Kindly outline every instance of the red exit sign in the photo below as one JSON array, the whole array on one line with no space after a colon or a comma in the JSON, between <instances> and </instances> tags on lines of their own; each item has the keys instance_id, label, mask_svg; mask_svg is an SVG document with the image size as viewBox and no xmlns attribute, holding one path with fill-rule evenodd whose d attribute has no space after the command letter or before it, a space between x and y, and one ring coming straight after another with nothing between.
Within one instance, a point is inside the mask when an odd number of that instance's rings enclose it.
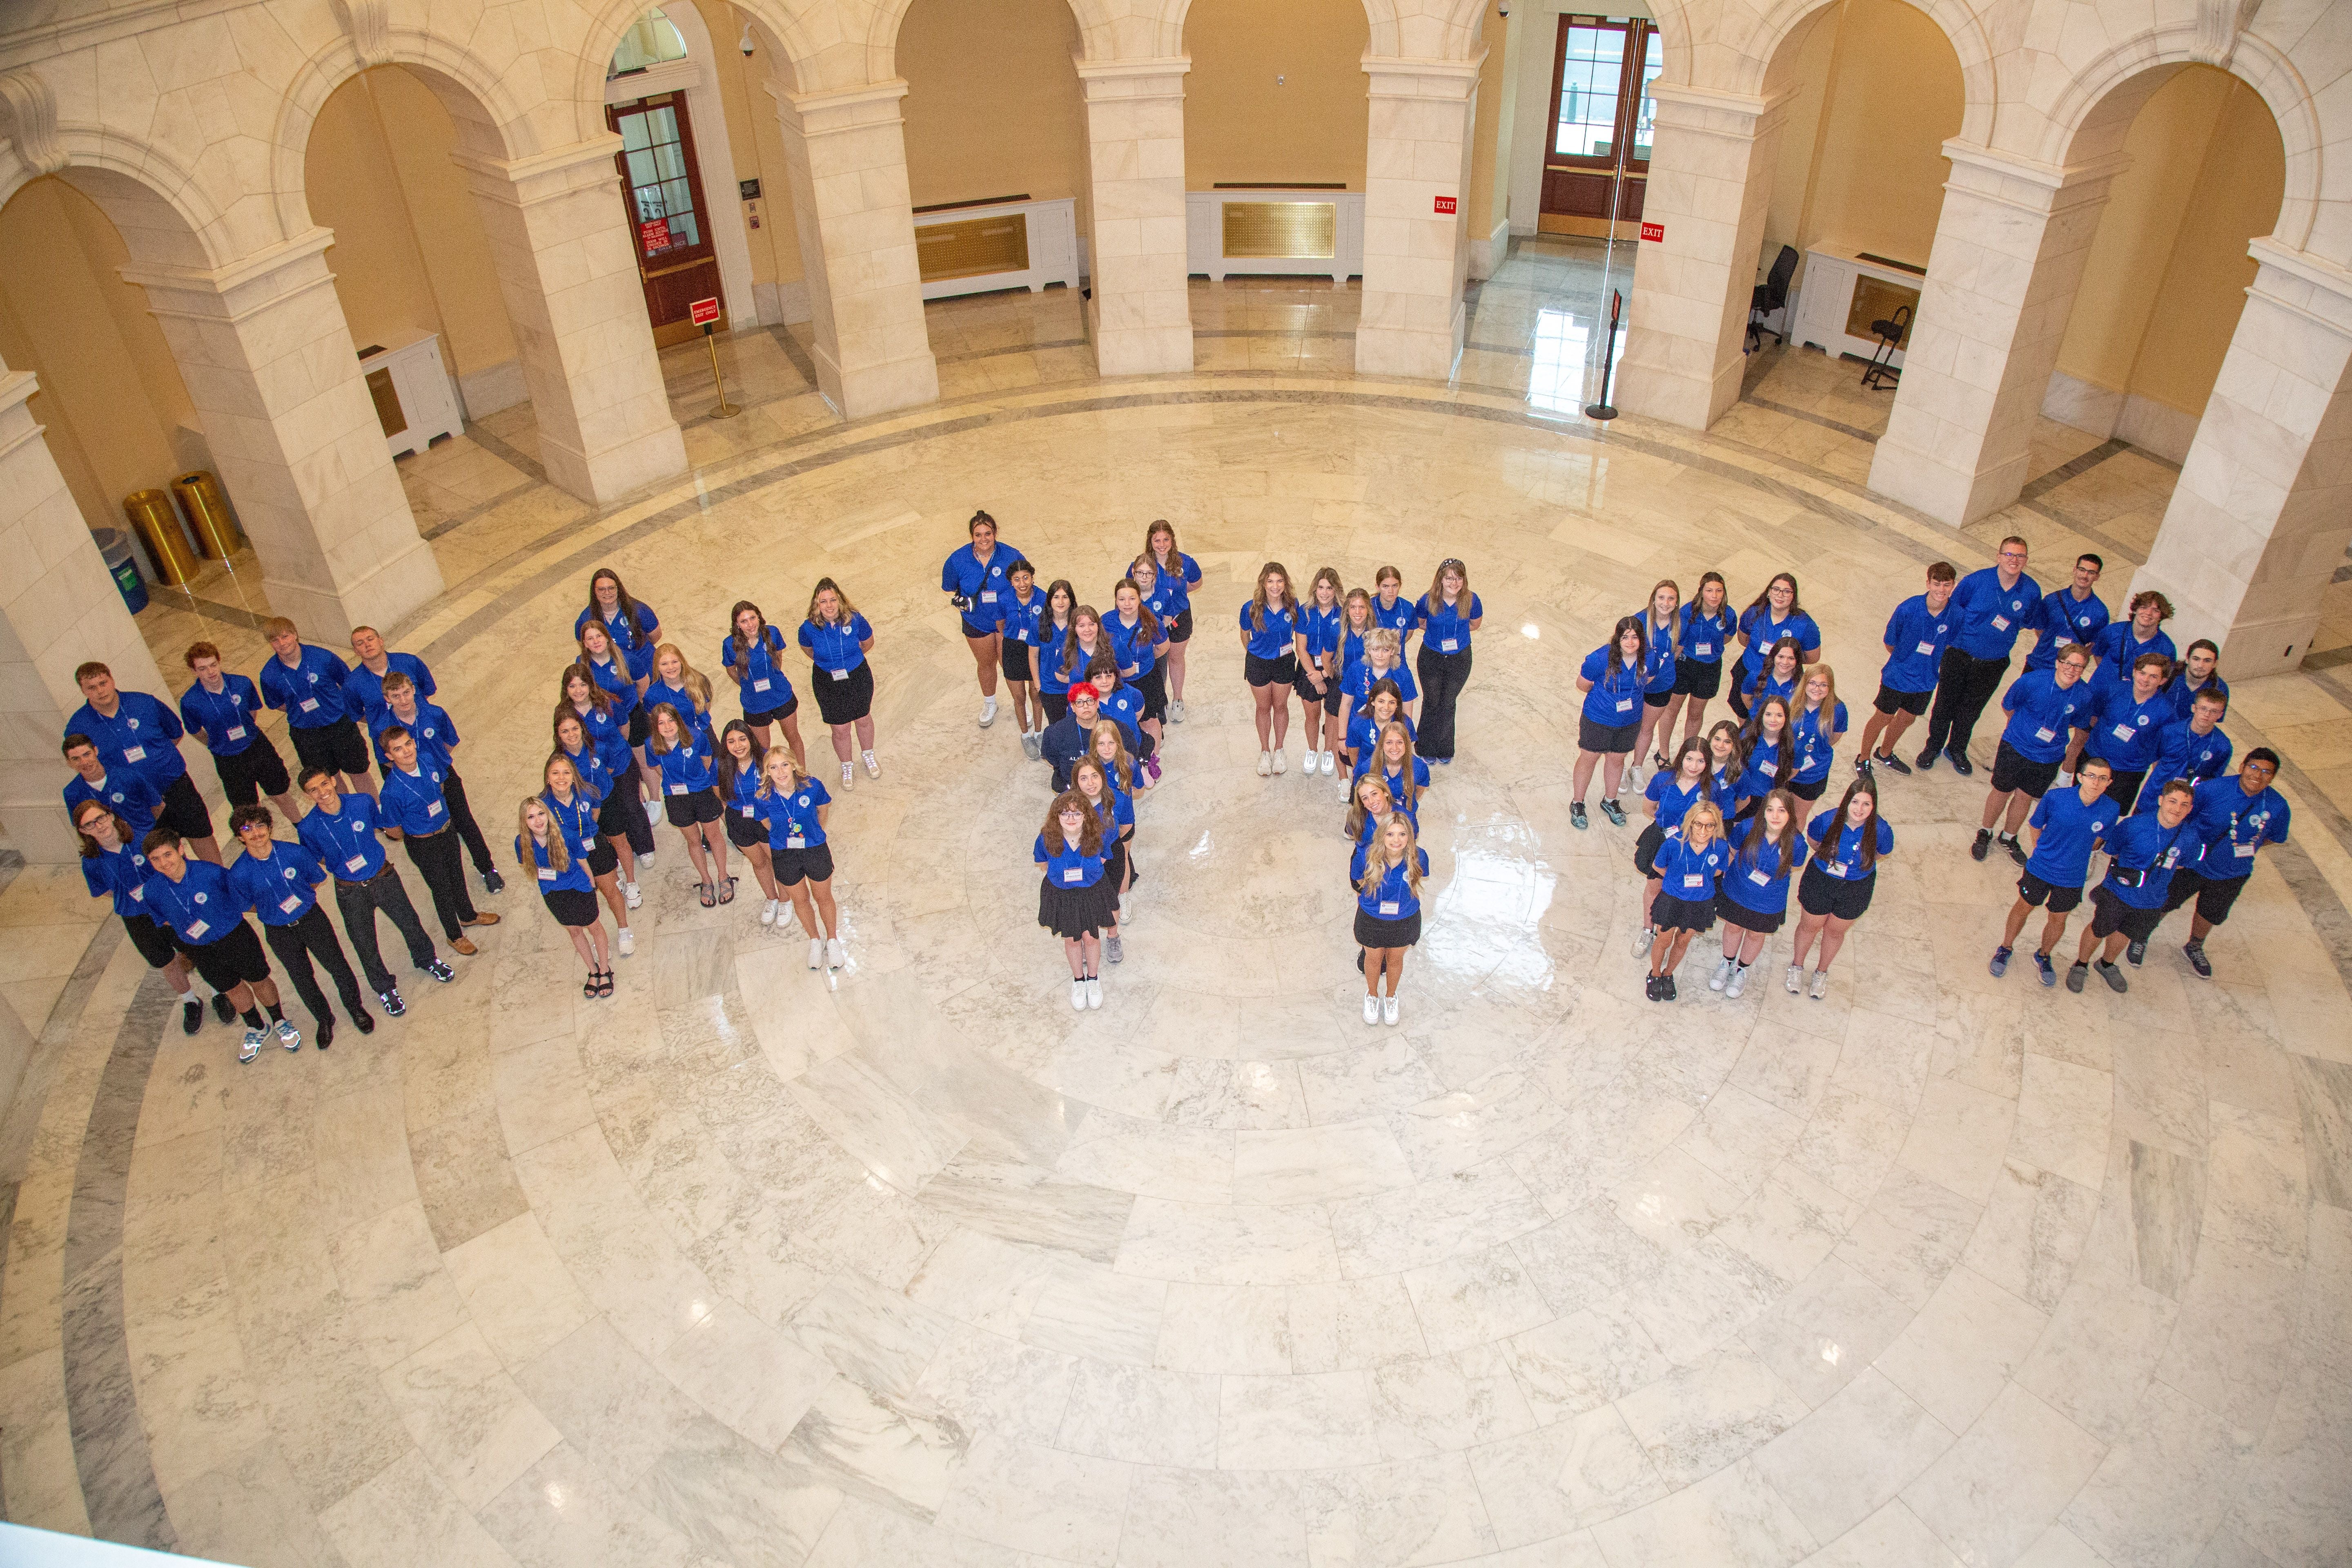
<instances>
[{"instance_id":1,"label":"red exit sign","mask_svg":"<svg viewBox=\"0 0 2352 1568\"><path fill-rule=\"evenodd\" d=\"M1454 196L1441 196L1434 197L1434 213L1441 215L1452 215L1457 212L1457 198Z\"/></svg>"},{"instance_id":2,"label":"red exit sign","mask_svg":"<svg viewBox=\"0 0 2352 1568\"><path fill-rule=\"evenodd\" d=\"M1654 223L1644 222L1641 225L1640 233L1641 241L1663 242L1664 236L1664 223Z\"/></svg>"},{"instance_id":3,"label":"red exit sign","mask_svg":"<svg viewBox=\"0 0 2352 1568\"><path fill-rule=\"evenodd\" d=\"M719 306L717 298L709 298L692 302L690 309L691 324L701 325L715 322L719 316Z\"/></svg>"}]
</instances>

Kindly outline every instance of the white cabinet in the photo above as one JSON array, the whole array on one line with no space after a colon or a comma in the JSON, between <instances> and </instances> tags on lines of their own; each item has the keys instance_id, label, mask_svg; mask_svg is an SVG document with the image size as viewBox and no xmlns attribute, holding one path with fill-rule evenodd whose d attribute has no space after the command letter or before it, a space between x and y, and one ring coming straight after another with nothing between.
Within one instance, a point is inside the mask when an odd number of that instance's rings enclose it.
<instances>
[{"instance_id":1,"label":"white cabinet","mask_svg":"<svg viewBox=\"0 0 2352 1568\"><path fill-rule=\"evenodd\" d=\"M1849 355L1868 359L1876 353L1880 341L1870 331L1871 321L1887 318L1897 305L1910 305L1914 316L1904 341L1909 342L1915 333L1923 273L1866 258L1846 249L1810 249L1794 310L1795 319L1789 335L1792 345L1816 344L1833 356ZM1889 362L1899 369L1906 356L1897 349Z\"/></svg>"},{"instance_id":2,"label":"white cabinet","mask_svg":"<svg viewBox=\"0 0 2352 1568\"><path fill-rule=\"evenodd\" d=\"M1221 279L1230 273L1328 276L1339 284L1363 272L1364 195L1361 192L1265 187L1187 192L1187 272Z\"/></svg>"},{"instance_id":3,"label":"white cabinet","mask_svg":"<svg viewBox=\"0 0 2352 1568\"><path fill-rule=\"evenodd\" d=\"M1076 289L1081 282L1074 198L960 206L914 215L924 300L1020 288L1036 291L1055 281Z\"/></svg>"},{"instance_id":4,"label":"white cabinet","mask_svg":"<svg viewBox=\"0 0 2352 1568\"><path fill-rule=\"evenodd\" d=\"M462 405L444 363L436 334L415 331L361 356L361 371L394 457L425 449L435 437L460 433L463 421Z\"/></svg>"}]
</instances>

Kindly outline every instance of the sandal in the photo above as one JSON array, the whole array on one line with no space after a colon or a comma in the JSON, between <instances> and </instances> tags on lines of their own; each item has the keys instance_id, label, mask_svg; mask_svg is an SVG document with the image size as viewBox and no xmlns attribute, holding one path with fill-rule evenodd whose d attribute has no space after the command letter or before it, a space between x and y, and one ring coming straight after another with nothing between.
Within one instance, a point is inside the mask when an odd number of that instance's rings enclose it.
<instances>
[{"instance_id":1,"label":"sandal","mask_svg":"<svg viewBox=\"0 0 2352 1568\"><path fill-rule=\"evenodd\" d=\"M699 899L702 907L708 909L716 907L718 900L712 886L706 882L701 885L699 890Z\"/></svg>"},{"instance_id":2,"label":"sandal","mask_svg":"<svg viewBox=\"0 0 2352 1568\"><path fill-rule=\"evenodd\" d=\"M595 994L600 998L608 998L614 994L614 972L607 970L600 973L597 978L597 987Z\"/></svg>"},{"instance_id":3,"label":"sandal","mask_svg":"<svg viewBox=\"0 0 2352 1568\"><path fill-rule=\"evenodd\" d=\"M589 976L583 985L583 998L594 999L598 994L598 984L599 972L592 970Z\"/></svg>"},{"instance_id":4,"label":"sandal","mask_svg":"<svg viewBox=\"0 0 2352 1568\"><path fill-rule=\"evenodd\" d=\"M718 893L718 902L722 905L731 902L734 897L737 879L729 876L720 885Z\"/></svg>"}]
</instances>

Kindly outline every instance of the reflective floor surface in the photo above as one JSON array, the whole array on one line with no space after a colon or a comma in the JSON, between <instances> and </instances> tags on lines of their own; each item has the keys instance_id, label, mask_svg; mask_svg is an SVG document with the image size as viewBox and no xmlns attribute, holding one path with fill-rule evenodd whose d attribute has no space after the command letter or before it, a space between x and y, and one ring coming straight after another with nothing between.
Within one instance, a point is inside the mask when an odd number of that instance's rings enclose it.
<instances>
[{"instance_id":1,"label":"reflective floor surface","mask_svg":"<svg viewBox=\"0 0 2352 1568\"><path fill-rule=\"evenodd\" d=\"M226 1028L188 1038L71 868L26 870L0 894L0 984L50 1043L0 1282L0 1483L9 1518L249 1564L798 1565L1976 1565L2342 1564L2352 1536L2351 694L2326 670L2239 685L2231 733L2285 752L2294 842L2264 857L2200 982L2168 924L2125 995L1986 973L2014 872L1966 856L1984 774L1885 780L1897 847L1822 1001L1782 989L1783 934L1738 1001L1706 990L1704 938L1671 1007L1643 1001L1633 830L1569 826L1577 661L1657 580L1720 568L1744 600L1772 569L1795 570L1851 707L1868 704L1887 611L1939 556L1972 569L2013 529L2048 563L2105 547L2116 594L2161 513L2165 465L2045 425L2026 501L1956 534L1864 492L1874 408L1821 356L1768 352L1717 435L1566 416L1592 258L1530 246L1480 296L1457 385L1350 375L1355 291L1259 279L1195 287L1198 371L1098 382L1066 293L935 306L943 403L843 427L807 392L805 346L783 328L727 345L738 421L688 420L692 479L600 512L544 486L525 408L402 466L450 590L395 639L436 668L478 814L496 839L544 753L542 721L590 569L614 564L699 663L737 597L795 624L816 576L834 575L875 625L880 774L841 799L832 818L849 963L828 979L750 897L703 910L667 828L614 999L587 1002L562 936L519 889L450 987L414 979L405 1019L240 1068ZM1033 558L1097 601L1152 517L1170 517L1208 578L1165 782L1142 804L1130 925L1099 1012L1073 1013L1058 944L1036 928L1030 849L1048 794L1004 718L986 731L937 568L979 505ZM1423 809L1436 893L1394 1028L1360 1022L1335 781L1259 777L1231 616L1261 562L1420 579L1453 552L1487 607L1455 763ZM149 614L163 659L201 628L244 667L260 657L249 569ZM682 415L708 388L700 349L668 359Z\"/></svg>"}]
</instances>

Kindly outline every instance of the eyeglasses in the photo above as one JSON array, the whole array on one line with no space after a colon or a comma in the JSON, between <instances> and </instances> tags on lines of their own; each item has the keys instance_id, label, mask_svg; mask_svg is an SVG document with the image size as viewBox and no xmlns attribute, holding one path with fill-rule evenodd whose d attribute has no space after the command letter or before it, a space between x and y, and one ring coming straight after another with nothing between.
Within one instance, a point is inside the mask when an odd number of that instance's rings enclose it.
<instances>
[{"instance_id":1,"label":"eyeglasses","mask_svg":"<svg viewBox=\"0 0 2352 1568\"><path fill-rule=\"evenodd\" d=\"M2011 550L2004 550L1999 552L2000 558L2006 560L2023 560L2028 558L2028 552L2024 551Z\"/></svg>"}]
</instances>

